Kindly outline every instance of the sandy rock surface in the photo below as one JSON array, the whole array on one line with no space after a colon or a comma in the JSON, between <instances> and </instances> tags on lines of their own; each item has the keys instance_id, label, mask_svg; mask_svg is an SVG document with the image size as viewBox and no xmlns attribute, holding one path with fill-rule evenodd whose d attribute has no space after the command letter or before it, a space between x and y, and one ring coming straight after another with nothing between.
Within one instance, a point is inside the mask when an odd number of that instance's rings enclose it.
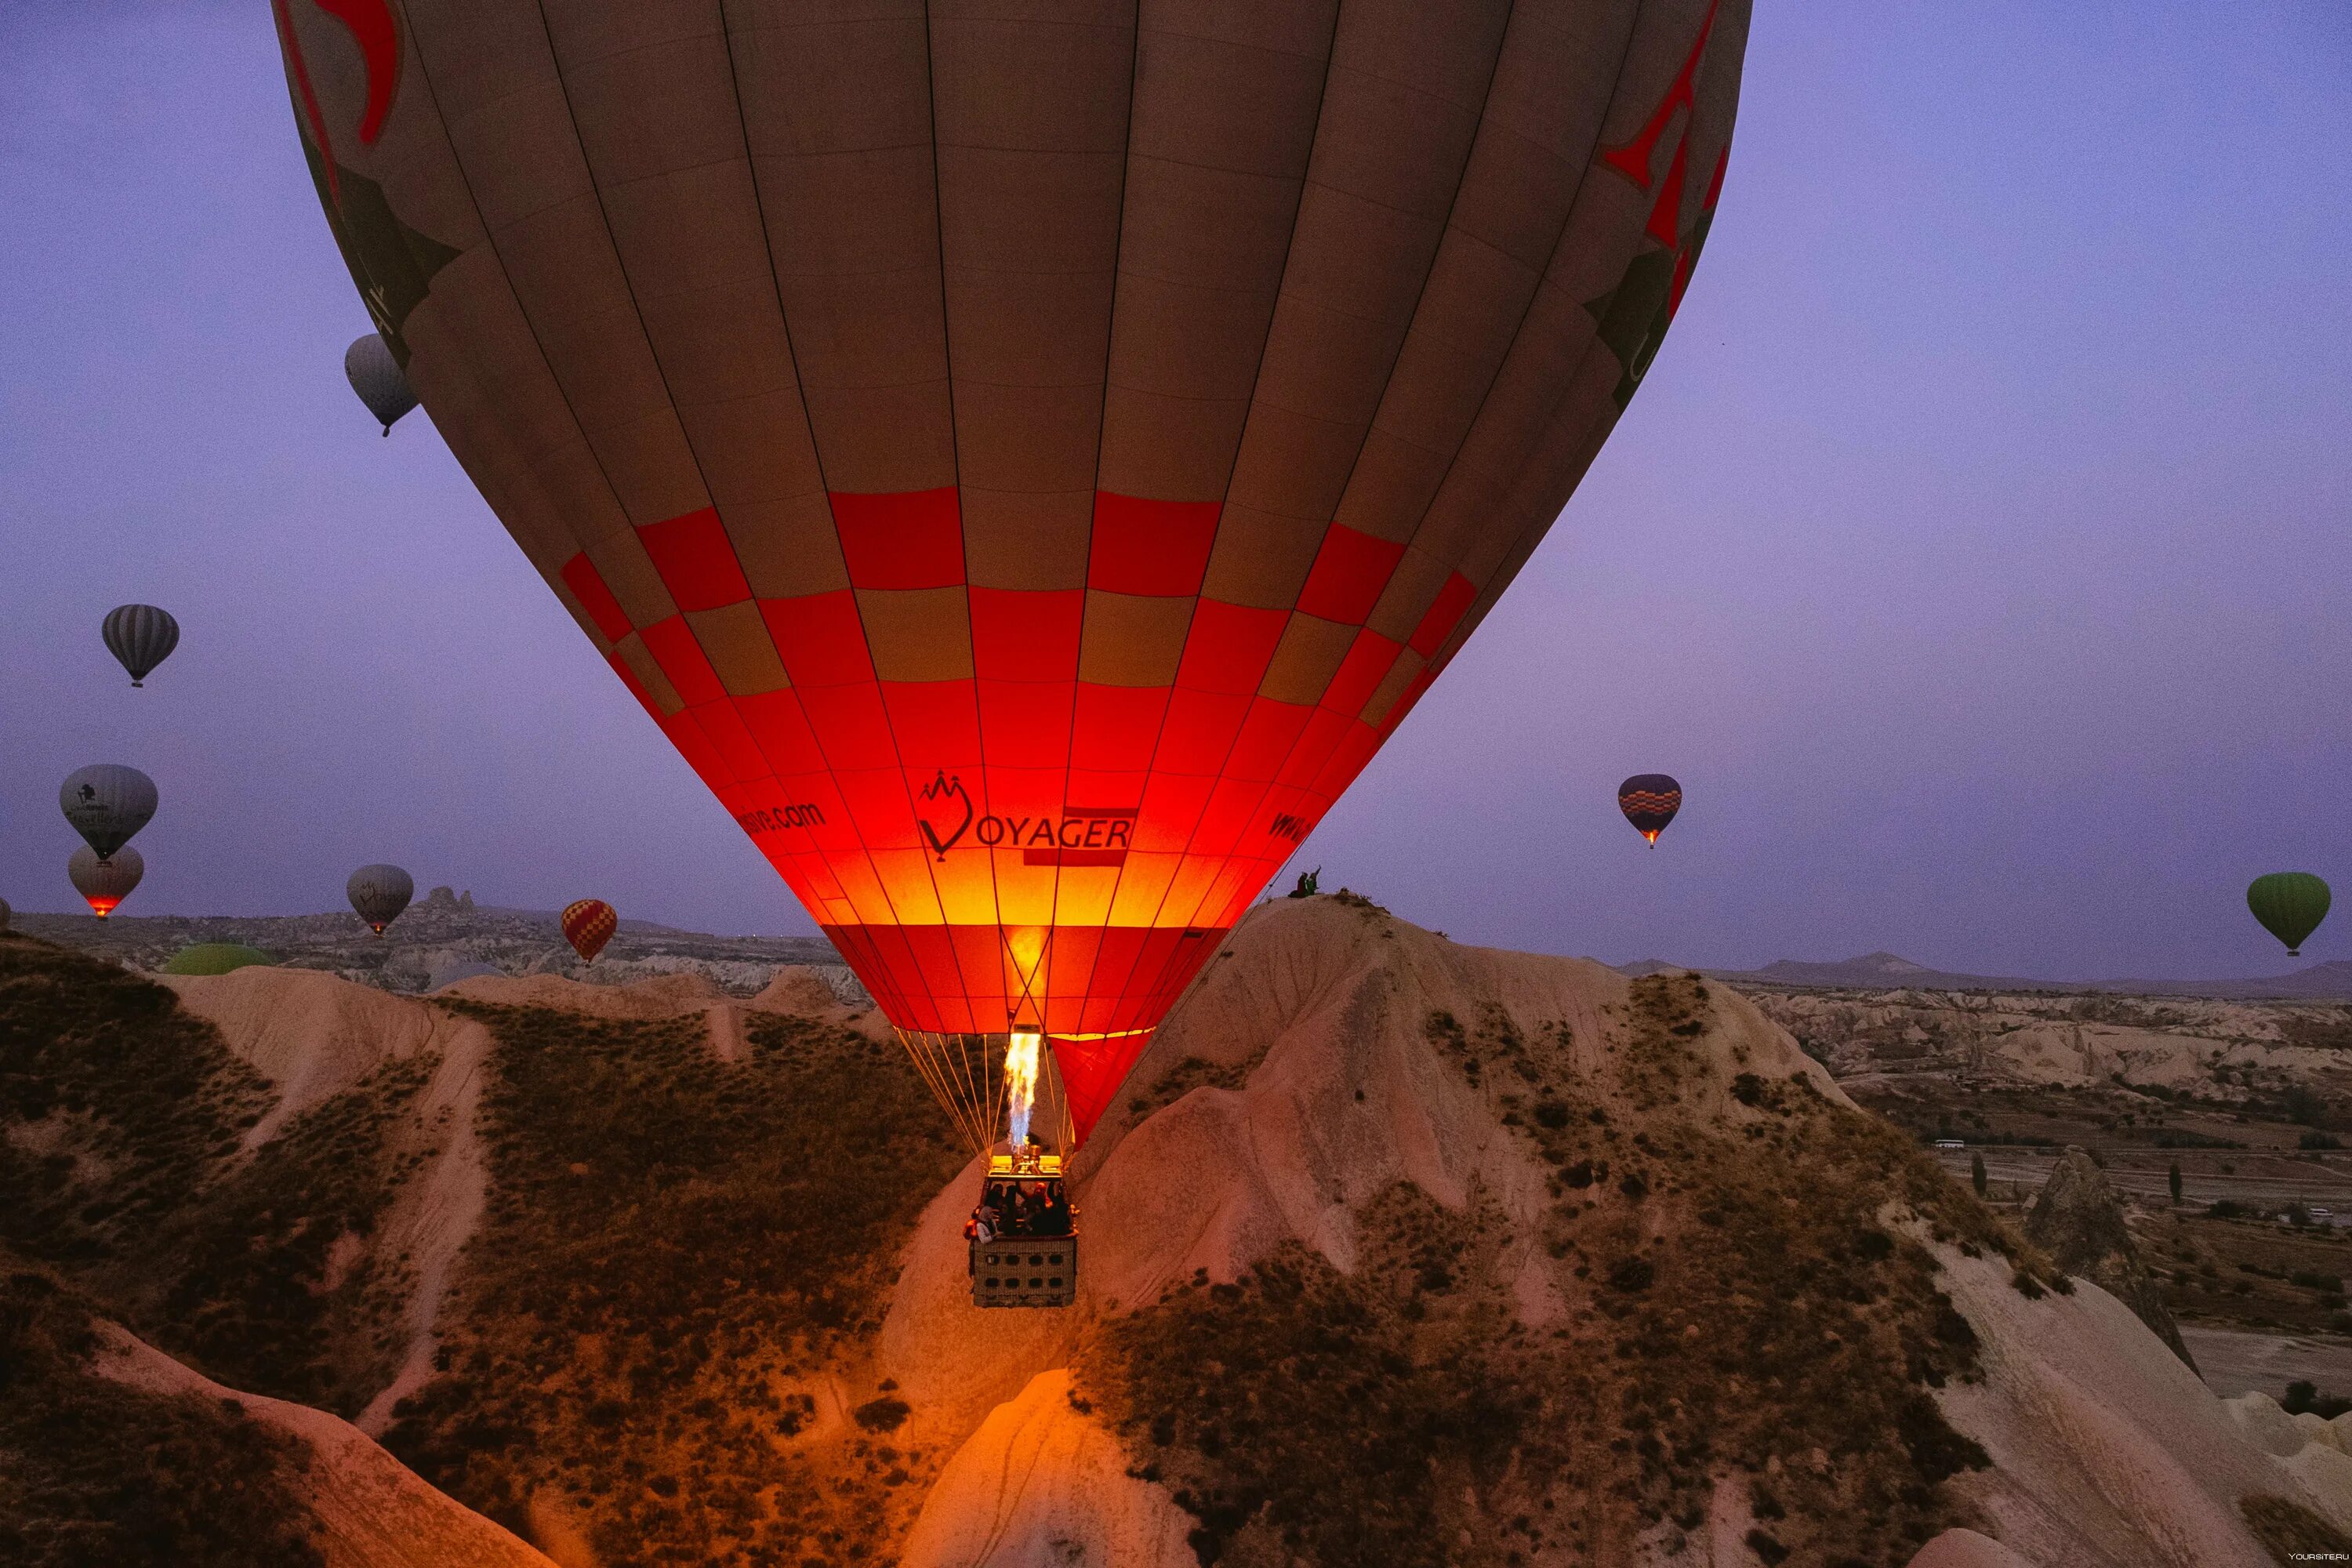
<instances>
[{"instance_id":1,"label":"sandy rock surface","mask_svg":"<svg viewBox=\"0 0 2352 1568\"><path fill-rule=\"evenodd\" d=\"M1029 1568L1033 1565L1117 1564L1118 1568L1193 1568L1198 1560L1187 1540L1194 1521L1160 1489L1127 1475L1129 1461L1119 1441L1072 1404L1068 1374L1059 1370L1038 1374L1013 1399L998 1406L950 1462L905 1546L901 1568Z\"/></svg>"},{"instance_id":2,"label":"sandy rock surface","mask_svg":"<svg viewBox=\"0 0 2352 1568\"><path fill-rule=\"evenodd\" d=\"M308 1443L313 1463L292 1480L325 1531L319 1542L330 1568L552 1568L550 1560L496 1524L455 1502L420 1479L356 1428L320 1410L223 1388L119 1328L109 1330L110 1343L96 1365L100 1374L153 1393L195 1394L236 1403L250 1416Z\"/></svg>"}]
</instances>

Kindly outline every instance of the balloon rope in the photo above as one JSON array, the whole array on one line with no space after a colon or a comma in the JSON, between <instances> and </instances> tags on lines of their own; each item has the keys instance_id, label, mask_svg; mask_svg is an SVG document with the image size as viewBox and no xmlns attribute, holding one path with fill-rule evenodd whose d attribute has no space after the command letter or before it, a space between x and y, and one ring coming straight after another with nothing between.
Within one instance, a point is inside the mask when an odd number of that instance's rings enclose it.
<instances>
[{"instance_id":1,"label":"balloon rope","mask_svg":"<svg viewBox=\"0 0 2352 1568\"><path fill-rule=\"evenodd\" d=\"M947 1079L943 1051L936 1060L926 1031L897 1030L901 1042L941 1108L948 1112L966 1141L979 1152L986 1149L971 1110L962 1098L956 1095Z\"/></svg>"}]
</instances>

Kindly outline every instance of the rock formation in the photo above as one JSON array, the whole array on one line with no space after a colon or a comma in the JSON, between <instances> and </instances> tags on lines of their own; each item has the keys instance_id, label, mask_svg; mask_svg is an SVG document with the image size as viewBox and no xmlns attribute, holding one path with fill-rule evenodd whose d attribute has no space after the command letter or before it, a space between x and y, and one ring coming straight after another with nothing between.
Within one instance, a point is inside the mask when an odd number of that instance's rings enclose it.
<instances>
[{"instance_id":1,"label":"rock formation","mask_svg":"<svg viewBox=\"0 0 2352 1568\"><path fill-rule=\"evenodd\" d=\"M2084 1150L2071 1146L2053 1168L2025 1217L2026 1237L2045 1251L2067 1273L2090 1279L2123 1302L2190 1368L2196 1366L2164 1302L2161 1290L2139 1258L2126 1224L2122 1203L2105 1175Z\"/></svg>"}]
</instances>

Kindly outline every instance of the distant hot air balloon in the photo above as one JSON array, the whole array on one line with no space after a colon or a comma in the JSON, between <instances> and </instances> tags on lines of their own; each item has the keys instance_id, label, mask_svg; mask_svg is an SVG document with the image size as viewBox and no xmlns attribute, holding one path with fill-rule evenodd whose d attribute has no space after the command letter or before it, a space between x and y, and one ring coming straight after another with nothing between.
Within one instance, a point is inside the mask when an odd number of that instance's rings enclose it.
<instances>
[{"instance_id":1,"label":"distant hot air balloon","mask_svg":"<svg viewBox=\"0 0 2352 1568\"><path fill-rule=\"evenodd\" d=\"M613 907L600 900L585 899L568 904L562 912L560 919L563 935L584 963L593 963L617 930L617 916Z\"/></svg>"},{"instance_id":2,"label":"distant hot air balloon","mask_svg":"<svg viewBox=\"0 0 2352 1568\"><path fill-rule=\"evenodd\" d=\"M101 860L108 858L147 824L157 809L158 798L153 782L141 771L122 764L95 764L77 770L61 784L59 801L65 816Z\"/></svg>"},{"instance_id":3,"label":"distant hot air balloon","mask_svg":"<svg viewBox=\"0 0 2352 1568\"><path fill-rule=\"evenodd\" d=\"M409 874L400 867L382 863L364 866L352 872L346 884L347 896L353 909L378 936L404 910L414 896L414 883Z\"/></svg>"},{"instance_id":4,"label":"distant hot air balloon","mask_svg":"<svg viewBox=\"0 0 2352 1568\"><path fill-rule=\"evenodd\" d=\"M1653 845L1677 814L1682 801L1681 786L1674 777L1660 773L1631 776L1622 783L1618 794L1618 805L1628 821Z\"/></svg>"},{"instance_id":5,"label":"distant hot air balloon","mask_svg":"<svg viewBox=\"0 0 2352 1568\"><path fill-rule=\"evenodd\" d=\"M352 389L383 426L383 434L388 437L392 426L419 402L390 345L380 333L370 332L353 341L345 353L345 370Z\"/></svg>"},{"instance_id":6,"label":"distant hot air balloon","mask_svg":"<svg viewBox=\"0 0 2352 1568\"><path fill-rule=\"evenodd\" d=\"M142 686L144 677L167 658L176 647L180 634L176 620L167 612L156 606L128 603L109 611L102 624L102 637L107 647L131 676L134 688Z\"/></svg>"},{"instance_id":7,"label":"distant hot air balloon","mask_svg":"<svg viewBox=\"0 0 2352 1568\"><path fill-rule=\"evenodd\" d=\"M2301 872L2284 872L2261 875L2250 884L2245 897L2254 917L2268 931L2286 945L2289 957L2299 956L2301 944L2322 923L2331 906L2332 897L2328 884L2316 875Z\"/></svg>"},{"instance_id":8,"label":"distant hot air balloon","mask_svg":"<svg viewBox=\"0 0 2352 1568\"><path fill-rule=\"evenodd\" d=\"M276 8L296 121L331 230L383 336L458 459L587 637L810 910L937 1083L983 1082L1018 1026L1047 1039L1080 1136L1094 1124L1177 994L1460 647L1543 537L1652 363L1706 238L1724 176L1749 19L1749 0L1600 0L1542 9L1496 0L1303 0L1088 12L1084 27L986 7L848 11L812 26L792 6L350 3Z\"/></svg>"},{"instance_id":9,"label":"distant hot air balloon","mask_svg":"<svg viewBox=\"0 0 2352 1568\"><path fill-rule=\"evenodd\" d=\"M68 858L68 878L100 920L104 920L129 896L143 878L143 858L136 848L126 845L117 848L110 858L101 859L89 845L78 847Z\"/></svg>"}]
</instances>

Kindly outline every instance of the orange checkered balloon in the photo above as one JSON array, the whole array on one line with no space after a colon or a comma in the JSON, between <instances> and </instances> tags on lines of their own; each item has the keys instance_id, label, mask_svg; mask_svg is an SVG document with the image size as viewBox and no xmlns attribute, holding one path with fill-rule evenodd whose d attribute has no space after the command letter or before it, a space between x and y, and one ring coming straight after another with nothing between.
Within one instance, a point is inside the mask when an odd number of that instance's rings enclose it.
<instances>
[{"instance_id":1,"label":"orange checkered balloon","mask_svg":"<svg viewBox=\"0 0 2352 1568\"><path fill-rule=\"evenodd\" d=\"M1651 363L1706 241L1725 171L1749 17L1748 1L1278 0L1198 8L1076 0L1049 20L1001 7L649 6L639 0L274 0L296 121L331 227L393 357L458 459L597 650L800 897L909 1043L1044 1033L1077 1133L1090 1128L1177 994L1462 646L1551 524Z\"/></svg>"}]
</instances>

